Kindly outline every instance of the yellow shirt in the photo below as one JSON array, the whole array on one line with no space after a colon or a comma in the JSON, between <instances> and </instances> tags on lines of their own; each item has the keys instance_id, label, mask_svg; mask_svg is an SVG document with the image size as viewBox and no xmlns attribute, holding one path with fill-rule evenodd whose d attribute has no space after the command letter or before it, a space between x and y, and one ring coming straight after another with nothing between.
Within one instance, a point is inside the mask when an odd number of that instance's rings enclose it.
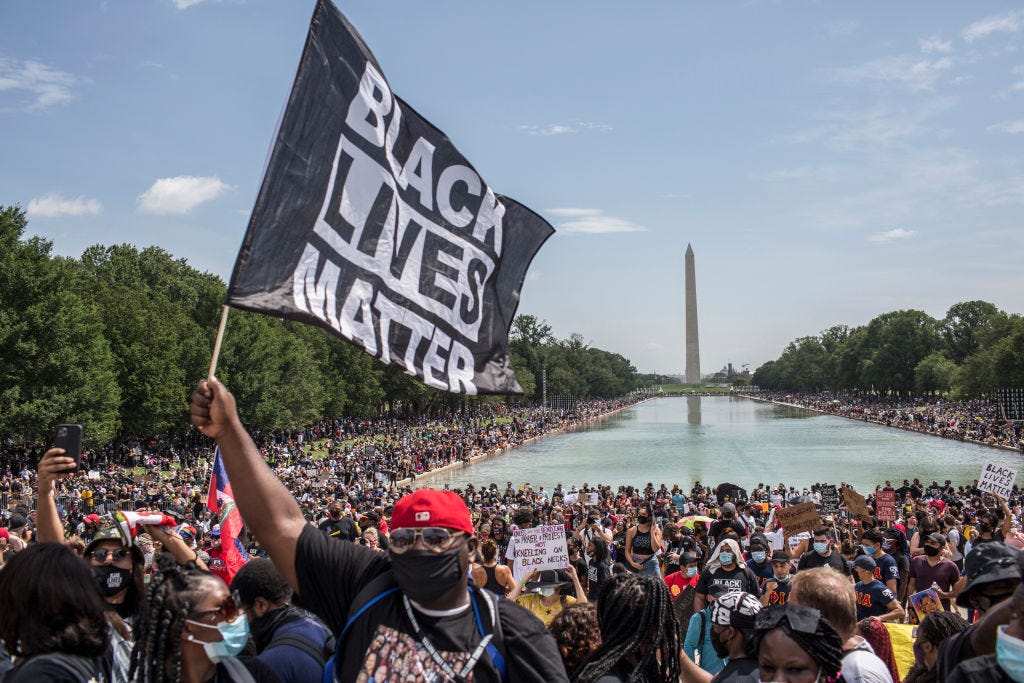
<instances>
[{"instance_id":1,"label":"yellow shirt","mask_svg":"<svg viewBox=\"0 0 1024 683\"><path fill-rule=\"evenodd\" d=\"M542 602L542 596L538 593L531 593L519 596L517 603L526 608L538 618L547 626L562 610L564 606L572 605L576 603L576 599L570 596L563 596L551 605L544 605Z\"/></svg>"}]
</instances>

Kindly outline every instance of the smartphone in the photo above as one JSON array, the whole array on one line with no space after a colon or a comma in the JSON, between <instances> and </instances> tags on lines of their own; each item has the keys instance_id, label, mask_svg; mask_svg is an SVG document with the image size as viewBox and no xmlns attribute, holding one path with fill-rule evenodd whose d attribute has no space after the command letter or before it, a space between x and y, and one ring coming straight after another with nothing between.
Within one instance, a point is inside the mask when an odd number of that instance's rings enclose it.
<instances>
[{"instance_id":1,"label":"smartphone","mask_svg":"<svg viewBox=\"0 0 1024 683\"><path fill-rule=\"evenodd\" d=\"M55 442L56 447L64 449L65 456L73 458L75 462L75 467L70 471L74 471L79 468L82 445L82 426L78 424L63 424L57 426Z\"/></svg>"}]
</instances>

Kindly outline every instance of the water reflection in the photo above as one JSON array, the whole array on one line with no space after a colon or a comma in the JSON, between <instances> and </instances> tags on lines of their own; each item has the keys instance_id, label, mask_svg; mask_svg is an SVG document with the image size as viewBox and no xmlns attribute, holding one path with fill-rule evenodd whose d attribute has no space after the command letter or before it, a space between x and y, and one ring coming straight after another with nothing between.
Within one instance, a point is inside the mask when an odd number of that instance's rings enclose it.
<instances>
[{"instance_id":1,"label":"water reflection","mask_svg":"<svg viewBox=\"0 0 1024 683\"><path fill-rule=\"evenodd\" d=\"M687 422L691 425L701 425L701 395L686 396L687 410Z\"/></svg>"}]
</instances>

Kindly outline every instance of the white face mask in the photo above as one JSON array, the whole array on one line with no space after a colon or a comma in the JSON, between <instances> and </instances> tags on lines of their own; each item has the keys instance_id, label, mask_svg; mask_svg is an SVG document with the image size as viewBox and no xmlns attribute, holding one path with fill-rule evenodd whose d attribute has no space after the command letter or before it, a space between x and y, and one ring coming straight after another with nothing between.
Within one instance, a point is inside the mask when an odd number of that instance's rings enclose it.
<instances>
[{"instance_id":1,"label":"white face mask","mask_svg":"<svg viewBox=\"0 0 1024 683\"><path fill-rule=\"evenodd\" d=\"M549 597L555 594L557 589L554 587L543 587L539 589L540 594L545 597Z\"/></svg>"}]
</instances>

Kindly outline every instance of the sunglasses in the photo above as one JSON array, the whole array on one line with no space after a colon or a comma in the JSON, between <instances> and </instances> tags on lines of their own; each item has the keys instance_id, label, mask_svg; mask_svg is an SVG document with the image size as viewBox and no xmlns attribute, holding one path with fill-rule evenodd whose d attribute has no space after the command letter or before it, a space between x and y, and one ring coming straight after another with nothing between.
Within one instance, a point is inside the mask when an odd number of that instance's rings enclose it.
<instances>
[{"instance_id":1,"label":"sunglasses","mask_svg":"<svg viewBox=\"0 0 1024 683\"><path fill-rule=\"evenodd\" d=\"M794 631L807 634L813 634L817 632L821 616L820 612L813 608L794 605L788 605L784 606L776 605L760 611L756 616L755 625L756 630L770 630L779 626L784 619Z\"/></svg>"},{"instance_id":2,"label":"sunglasses","mask_svg":"<svg viewBox=\"0 0 1024 683\"><path fill-rule=\"evenodd\" d=\"M417 537L421 538L425 547L432 552L439 553L449 549L457 537L466 536L465 532L454 532L438 527L428 527L419 529L409 528L400 529L391 532L389 546L391 552L401 554L409 550L415 545Z\"/></svg>"},{"instance_id":3,"label":"sunglasses","mask_svg":"<svg viewBox=\"0 0 1024 683\"><path fill-rule=\"evenodd\" d=\"M201 620L206 620L212 615L216 615L215 623L219 623L225 621L232 621L243 611L238 593L233 591L216 609L200 611L196 611L189 614L189 621L193 621L192 617Z\"/></svg>"},{"instance_id":4,"label":"sunglasses","mask_svg":"<svg viewBox=\"0 0 1024 683\"><path fill-rule=\"evenodd\" d=\"M90 557L97 562L102 563L106 561L108 557L112 557L113 561L117 562L123 560L129 556L129 550L124 548L119 548L112 551L105 549L97 549L91 552Z\"/></svg>"}]
</instances>

